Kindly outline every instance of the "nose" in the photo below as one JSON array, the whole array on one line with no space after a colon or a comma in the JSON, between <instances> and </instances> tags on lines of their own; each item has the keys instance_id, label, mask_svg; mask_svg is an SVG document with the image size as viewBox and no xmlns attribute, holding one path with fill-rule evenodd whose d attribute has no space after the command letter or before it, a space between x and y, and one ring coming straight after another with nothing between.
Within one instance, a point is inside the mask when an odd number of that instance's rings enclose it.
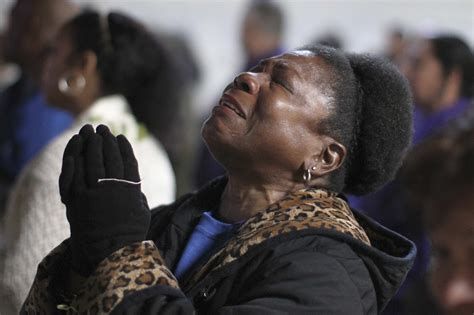
<instances>
[{"instance_id":1,"label":"nose","mask_svg":"<svg viewBox=\"0 0 474 315\"><path fill-rule=\"evenodd\" d=\"M257 94L260 88L260 84L258 80L258 74L254 73L246 72L244 72L235 77L234 81L234 85L235 87L244 91L250 94Z\"/></svg>"}]
</instances>

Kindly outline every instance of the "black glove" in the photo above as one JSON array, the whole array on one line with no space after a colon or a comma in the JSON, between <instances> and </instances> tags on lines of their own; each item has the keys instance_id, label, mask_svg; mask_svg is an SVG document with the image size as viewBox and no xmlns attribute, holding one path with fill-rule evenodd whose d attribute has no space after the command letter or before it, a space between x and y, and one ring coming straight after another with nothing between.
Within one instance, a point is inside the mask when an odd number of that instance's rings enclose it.
<instances>
[{"instance_id":1,"label":"black glove","mask_svg":"<svg viewBox=\"0 0 474 315\"><path fill-rule=\"evenodd\" d=\"M125 137L120 134L116 139L105 125L99 125L95 134L91 125L85 125L78 134L72 137L65 149L61 174L59 180L61 199L67 209L66 213L70 226L71 261L73 270L84 276L88 276L96 268L97 264L116 250L132 243L144 240L150 224L150 213L145 196L141 193L140 184L134 184L140 182L138 167L131 145ZM108 179L117 179L126 181L116 181Z\"/></svg>"}]
</instances>

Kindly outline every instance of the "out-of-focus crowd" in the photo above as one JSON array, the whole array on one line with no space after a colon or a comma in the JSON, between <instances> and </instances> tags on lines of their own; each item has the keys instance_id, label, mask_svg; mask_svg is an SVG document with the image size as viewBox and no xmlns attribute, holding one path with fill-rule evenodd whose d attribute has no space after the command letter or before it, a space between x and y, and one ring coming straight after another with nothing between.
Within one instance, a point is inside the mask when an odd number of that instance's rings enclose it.
<instances>
[{"instance_id":1,"label":"out-of-focus crowd","mask_svg":"<svg viewBox=\"0 0 474 315\"><path fill-rule=\"evenodd\" d=\"M200 78L200 70L188 43L180 36L163 32L153 33L140 22L122 13L113 12L102 14L90 9L83 10L67 0L17 0L12 5L7 26L0 38L0 293L0 314L17 313L35 275L37 264L48 252L70 234L57 184L62 162L61 157L67 142L84 124L106 124L114 134L125 134L130 141L138 158L145 193L151 208L172 201L182 193L198 187L224 172L200 139L195 139L202 121L189 115L193 88ZM351 206L369 215L384 225L413 240L418 248L417 260L405 283L383 314L472 314L474 310L474 147L474 59L472 49L458 34L435 34L428 37L395 28L391 34L385 56L398 66L411 84L414 102L414 137L403 166L394 180L376 193L363 197L349 196ZM261 60L285 52L283 41L284 16L277 4L266 1L257 1L250 4L242 23L242 41L246 61L241 70L249 70ZM335 33L315 39L314 43L343 49L343 43Z\"/></svg>"}]
</instances>

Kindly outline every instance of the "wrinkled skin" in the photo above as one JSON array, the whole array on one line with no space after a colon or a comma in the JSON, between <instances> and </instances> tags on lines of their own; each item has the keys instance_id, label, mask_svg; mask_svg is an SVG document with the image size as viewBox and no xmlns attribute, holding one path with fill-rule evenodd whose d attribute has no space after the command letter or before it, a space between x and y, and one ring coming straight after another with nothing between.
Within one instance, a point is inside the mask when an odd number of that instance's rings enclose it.
<instances>
[{"instance_id":1,"label":"wrinkled skin","mask_svg":"<svg viewBox=\"0 0 474 315\"><path fill-rule=\"evenodd\" d=\"M231 174L242 173L248 174L256 179L292 182L299 175L304 160L321 149L323 136L317 133L318 122L330 115L329 97L315 83L326 75L327 67L321 58L300 51L268 59L250 71L237 76L232 84L227 87L218 106L214 107L212 113L203 126L202 135L212 152ZM240 108L241 116L224 104L227 101Z\"/></svg>"}]
</instances>

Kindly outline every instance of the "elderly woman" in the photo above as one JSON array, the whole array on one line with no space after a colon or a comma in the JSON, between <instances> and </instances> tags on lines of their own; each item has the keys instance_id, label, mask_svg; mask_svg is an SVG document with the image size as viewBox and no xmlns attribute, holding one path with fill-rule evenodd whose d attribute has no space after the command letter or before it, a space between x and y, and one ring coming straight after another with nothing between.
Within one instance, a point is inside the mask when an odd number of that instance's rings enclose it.
<instances>
[{"instance_id":1,"label":"elderly woman","mask_svg":"<svg viewBox=\"0 0 474 315\"><path fill-rule=\"evenodd\" d=\"M52 312L56 307L79 312L126 314L262 314L267 313L350 314L379 314L401 284L415 256L415 248L411 242L350 209L341 192L363 194L373 191L392 177L400 164L411 134L410 94L406 82L394 68L383 61L364 55L347 55L331 48L309 47L264 60L249 72L240 74L225 89L221 99L202 128L202 134L211 151L229 173L225 178L218 178L197 192L185 195L172 204L157 208L150 213L140 190L140 179L131 146L123 136L114 137L104 125L95 131L88 125L71 139L65 151L59 184L72 235L43 260L22 312Z\"/></svg>"}]
</instances>

